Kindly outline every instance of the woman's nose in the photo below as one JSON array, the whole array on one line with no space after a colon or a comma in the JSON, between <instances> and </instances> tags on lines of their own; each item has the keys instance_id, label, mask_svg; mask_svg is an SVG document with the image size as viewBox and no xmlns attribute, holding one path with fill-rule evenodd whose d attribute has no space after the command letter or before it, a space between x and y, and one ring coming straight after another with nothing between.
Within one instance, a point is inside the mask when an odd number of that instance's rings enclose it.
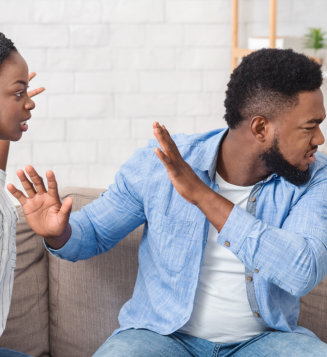
<instances>
[{"instance_id":1,"label":"woman's nose","mask_svg":"<svg viewBox=\"0 0 327 357\"><path fill-rule=\"evenodd\" d=\"M28 110L33 110L35 107L35 102L30 98L29 97L25 104L25 109Z\"/></svg>"}]
</instances>

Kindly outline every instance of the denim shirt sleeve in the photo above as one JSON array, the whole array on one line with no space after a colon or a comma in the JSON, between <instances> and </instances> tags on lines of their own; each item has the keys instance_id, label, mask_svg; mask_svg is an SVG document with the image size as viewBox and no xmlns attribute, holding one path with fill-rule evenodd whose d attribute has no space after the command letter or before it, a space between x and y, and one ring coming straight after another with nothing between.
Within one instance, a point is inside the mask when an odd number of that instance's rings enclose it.
<instances>
[{"instance_id":1,"label":"denim shirt sleeve","mask_svg":"<svg viewBox=\"0 0 327 357\"><path fill-rule=\"evenodd\" d=\"M218 237L218 243L227 246L250 269L265 279L296 296L303 296L312 290L324 277L327 273L327 180L324 178L308 187L306 191L288 213L282 227L275 227L268 224L235 205L230 215ZM281 203L281 209L285 209Z\"/></svg>"},{"instance_id":2,"label":"denim shirt sleeve","mask_svg":"<svg viewBox=\"0 0 327 357\"><path fill-rule=\"evenodd\" d=\"M72 228L72 234L70 238L63 247L57 250L52 249L45 244L46 248L54 255L61 258L72 261L87 259L93 256L107 251L116 245L120 240L137 227L146 221L143 202L144 196L144 191L147 185L144 181L147 177L151 177L147 173L149 169L153 151L150 147L143 149L139 149L120 169L116 175L114 184L109 187L100 197L78 211L72 213L69 222Z\"/></svg>"}]
</instances>

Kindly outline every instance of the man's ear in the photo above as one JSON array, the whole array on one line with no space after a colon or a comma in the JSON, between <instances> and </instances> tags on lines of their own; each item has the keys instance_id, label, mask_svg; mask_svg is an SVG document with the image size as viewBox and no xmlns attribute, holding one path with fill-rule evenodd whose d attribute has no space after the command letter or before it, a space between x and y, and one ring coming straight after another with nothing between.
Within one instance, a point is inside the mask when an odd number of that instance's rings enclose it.
<instances>
[{"instance_id":1,"label":"man's ear","mask_svg":"<svg viewBox=\"0 0 327 357\"><path fill-rule=\"evenodd\" d=\"M269 131L270 127L268 119L263 116L256 116L252 118L250 123L250 127L252 134L255 138L257 140L261 142L265 142L267 138Z\"/></svg>"}]
</instances>

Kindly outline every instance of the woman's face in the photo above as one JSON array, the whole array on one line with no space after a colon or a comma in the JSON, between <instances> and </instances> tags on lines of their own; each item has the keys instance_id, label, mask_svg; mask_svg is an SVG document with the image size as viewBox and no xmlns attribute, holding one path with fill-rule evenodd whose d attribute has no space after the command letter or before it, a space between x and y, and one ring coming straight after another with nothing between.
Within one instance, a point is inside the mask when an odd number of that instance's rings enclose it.
<instances>
[{"instance_id":1,"label":"woman's face","mask_svg":"<svg viewBox=\"0 0 327 357\"><path fill-rule=\"evenodd\" d=\"M31 118L30 111L34 109L35 105L33 101L29 98L27 93L28 85L28 67L22 56L17 51L12 51L8 57L4 60L0 66L0 139L15 141L20 140L22 133L28 129L28 125L25 122Z\"/></svg>"}]
</instances>

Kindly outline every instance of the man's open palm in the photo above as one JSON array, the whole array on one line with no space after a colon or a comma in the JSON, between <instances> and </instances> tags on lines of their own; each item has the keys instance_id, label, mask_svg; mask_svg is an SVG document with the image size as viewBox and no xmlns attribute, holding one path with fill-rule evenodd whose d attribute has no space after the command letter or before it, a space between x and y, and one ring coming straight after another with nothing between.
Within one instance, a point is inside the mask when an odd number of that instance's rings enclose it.
<instances>
[{"instance_id":1,"label":"man's open palm","mask_svg":"<svg viewBox=\"0 0 327 357\"><path fill-rule=\"evenodd\" d=\"M70 213L72 205L72 200L69 196L61 204L58 192L56 179L54 174L52 171L48 171L46 175L48 183L48 191L45 186L43 180L32 166L27 166L25 169L30 179L27 176L23 170L18 170L17 174L26 193L26 197L22 191L17 189L13 184L8 184L7 188L12 195L19 201L22 206L24 214L28 223L36 233L46 238L58 237L62 235L68 223Z\"/></svg>"}]
</instances>

